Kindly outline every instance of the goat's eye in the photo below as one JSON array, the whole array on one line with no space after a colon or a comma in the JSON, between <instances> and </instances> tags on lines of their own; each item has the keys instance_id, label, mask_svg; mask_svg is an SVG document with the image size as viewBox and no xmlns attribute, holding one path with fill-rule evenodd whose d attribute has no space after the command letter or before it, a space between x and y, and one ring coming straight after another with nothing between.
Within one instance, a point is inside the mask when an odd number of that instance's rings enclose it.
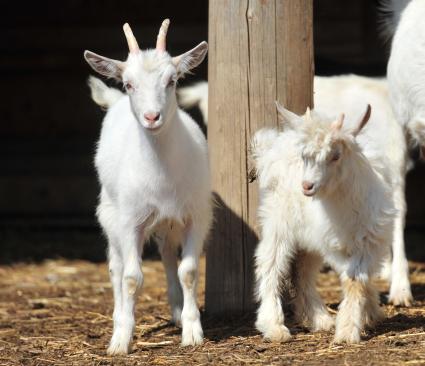
<instances>
[{"instance_id":1,"label":"goat's eye","mask_svg":"<svg viewBox=\"0 0 425 366\"><path fill-rule=\"evenodd\" d=\"M127 92L130 92L134 90L133 85L129 82L125 82L124 84L124 88L125 88Z\"/></svg>"},{"instance_id":2,"label":"goat's eye","mask_svg":"<svg viewBox=\"0 0 425 366\"><path fill-rule=\"evenodd\" d=\"M331 160L333 162L335 162L339 160L341 155L340 152L336 152L332 155Z\"/></svg>"},{"instance_id":3,"label":"goat's eye","mask_svg":"<svg viewBox=\"0 0 425 366\"><path fill-rule=\"evenodd\" d=\"M167 86L167 87L171 87L175 85L175 80L172 78L171 78L168 83Z\"/></svg>"}]
</instances>

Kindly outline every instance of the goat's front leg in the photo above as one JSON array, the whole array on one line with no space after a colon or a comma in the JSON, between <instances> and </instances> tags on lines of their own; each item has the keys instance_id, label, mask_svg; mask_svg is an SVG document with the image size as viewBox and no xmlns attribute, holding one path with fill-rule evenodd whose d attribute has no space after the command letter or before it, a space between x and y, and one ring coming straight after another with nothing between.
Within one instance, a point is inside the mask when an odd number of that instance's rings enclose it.
<instances>
[{"instance_id":1,"label":"goat's front leg","mask_svg":"<svg viewBox=\"0 0 425 366\"><path fill-rule=\"evenodd\" d=\"M257 297L260 303L257 314L256 327L263 335L268 340L281 342L286 341L291 337L289 329L284 324L284 315L281 300L281 288L283 277L289 276L291 258L290 254L292 251L287 249L283 241L277 240L276 229L276 223L270 222L266 222L262 229L263 238L258 245L255 256L257 291Z\"/></svg>"},{"instance_id":2,"label":"goat's front leg","mask_svg":"<svg viewBox=\"0 0 425 366\"><path fill-rule=\"evenodd\" d=\"M391 284L390 286L389 301L395 305L410 306L413 300L410 284L408 263L405 252L404 233L404 228L406 208L404 187L404 186L397 187L394 192L394 199L398 212L394 222L394 226L392 248Z\"/></svg>"},{"instance_id":3,"label":"goat's front leg","mask_svg":"<svg viewBox=\"0 0 425 366\"><path fill-rule=\"evenodd\" d=\"M367 283L356 278L349 278L348 276L344 276L342 280L342 285L344 298L339 307L339 310L336 319L336 325L334 343L359 343L364 324L365 318L364 314L367 301Z\"/></svg>"},{"instance_id":4,"label":"goat's front leg","mask_svg":"<svg viewBox=\"0 0 425 366\"><path fill-rule=\"evenodd\" d=\"M134 310L138 293L143 283L143 275L140 268L141 262L141 254L143 243L143 230L134 225L125 223L122 227L119 241L122 257L121 296L121 308L120 315L115 319L115 314L116 310L114 310L114 330L108 350L108 354L112 355L129 353L131 349L131 343L135 325Z\"/></svg>"},{"instance_id":5,"label":"goat's front leg","mask_svg":"<svg viewBox=\"0 0 425 366\"><path fill-rule=\"evenodd\" d=\"M203 343L203 332L200 320L200 313L197 304L197 291L199 259L203 248L203 237L194 223L188 222L186 228L186 232L185 239L182 250L182 258L178 270L178 274L183 293L183 307L181 315L182 331L182 346L198 345Z\"/></svg>"},{"instance_id":6,"label":"goat's front leg","mask_svg":"<svg viewBox=\"0 0 425 366\"><path fill-rule=\"evenodd\" d=\"M117 346L111 347L114 343L115 346L118 342L120 331L121 324L122 304L122 283L123 265L123 261L120 249L117 241L113 241L109 240L108 249L109 271L113 290L114 300L113 323L113 336L110 342L110 346L108 349L108 354L113 354Z\"/></svg>"}]
</instances>

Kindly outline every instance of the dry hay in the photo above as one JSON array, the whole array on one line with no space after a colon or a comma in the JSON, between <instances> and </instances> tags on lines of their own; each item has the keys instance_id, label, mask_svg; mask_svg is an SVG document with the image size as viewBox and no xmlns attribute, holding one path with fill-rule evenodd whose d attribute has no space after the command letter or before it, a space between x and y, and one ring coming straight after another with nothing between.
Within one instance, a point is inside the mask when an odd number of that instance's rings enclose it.
<instances>
[{"instance_id":1,"label":"dry hay","mask_svg":"<svg viewBox=\"0 0 425 366\"><path fill-rule=\"evenodd\" d=\"M79 261L56 260L37 264L20 264L0 267L0 365L138 365L142 364L161 365L188 365L192 364L231 365L259 364L300 365L425 365L425 264L411 264L413 289L416 300L413 307L406 309L385 305L387 319L373 331L366 332L361 343L357 345L343 346L331 345L332 334L326 332L313 334L295 325L289 325L294 336L289 343L277 344L264 342L254 329L252 317L229 319L214 319L202 317L206 339L203 346L184 348L179 347L180 330L171 325L166 299L165 278L161 263L157 261L144 261L145 285L137 309L137 325L133 353L126 357L109 357L104 353L111 334L112 294L105 265ZM320 274L319 289L334 312L339 299L339 286L336 276L331 272ZM380 291L386 291L386 284L380 283ZM200 303L203 296L201 288Z\"/></svg>"}]
</instances>

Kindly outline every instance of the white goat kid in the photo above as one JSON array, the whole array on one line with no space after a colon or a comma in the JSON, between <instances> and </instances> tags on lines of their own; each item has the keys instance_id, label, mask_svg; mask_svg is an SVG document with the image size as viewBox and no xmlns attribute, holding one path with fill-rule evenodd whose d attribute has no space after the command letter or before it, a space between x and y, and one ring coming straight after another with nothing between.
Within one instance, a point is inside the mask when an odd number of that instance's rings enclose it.
<instances>
[{"instance_id":1,"label":"white goat kid","mask_svg":"<svg viewBox=\"0 0 425 366\"><path fill-rule=\"evenodd\" d=\"M388 94L388 82L384 79L369 78L353 75L325 77L315 77L314 81L315 87L315 110L321 112L333 111L337 113L345 111L349 120L344 123L350 123L353 118L359 118L364 106L369 102L374 111L367 126L363 132L357 139L366 157L370 160L378 160L387 167L388 172L387 181L391 184L394 202L397 211L395 219L392 247L392 261L388 260L386 264L386 276L392 279L389 294L389 301L395 305L409 306L413 299L410 286L408 262L406 258L404 238L404 228L406 211L405 192L405 178L408 162L406 141L403 129L393 114Z\"/></svg>"},{"instance_id":2,"label":"white goat kid","mask_svg":"<svg viewBox=\"0 0 425 366\"><path fill-rule=\"evenodd\" d=\"M99 73L123 82L128 95L124 97L117 95L97 95L110 107L104 120L95 159L95 163L101 185L101 191L97 214L99 221L107 236L110 274L114 295L114 328L108 354L125 354L129 352L135 323L134 312L137 294L143 283L143 275L140 268L143 245L151 235L155 234L166 271L168 284L168 296L174 322L182 325L182 345L193 345L203 343L203 334L196 298L199 259L212 219L210 184L206 140L196 123L184 112L179 109L176 102L175 87L176 80L203 60L207 51L207 43L203 42L193 49L177 57L172 57L166 52L165 39L169 23L168 19L163 22L158 35L156 49L141 51L128 24L123 25L129 48L129 58L124 62L109 59L87 51L83 55L92 68ZM182 244L182 259L178 266L177 249Z\"/></svg>"},{"instance_id":3,"label":"white goat kid","mask_svg":"<svg viewBox=\"0 0 425 366\"><path fill-rule=\"evenodd\" d=\"M335 342L358 343L364 325L371 325L383 317L377 294L370 280L377 270L388 251L392 238L392 226L395 212L390 187L380 174L386 168L377 164L376 168L365 157L356 141L356 137L370 117L370 107L355 127L343 131L343 114L333 124L325 117L313 112L300 117L279 106L278 110L284 124L284 132L278 133L262 129L253 136L252 150L258 176L260 193L259 215L262 237L255 254L256 268L257 293L260 304L257 316L256 327L268 339L275 341L286 341L291 334L284 324L280 290L284 278L290 275L291 262L295 261L298 275L295 280L296 296L294 307L297 319L315 330L330 330L334 322L315 288L315 279L324 259L340 275L344 295L336 320Z\"/></svg>"}]
</instances>

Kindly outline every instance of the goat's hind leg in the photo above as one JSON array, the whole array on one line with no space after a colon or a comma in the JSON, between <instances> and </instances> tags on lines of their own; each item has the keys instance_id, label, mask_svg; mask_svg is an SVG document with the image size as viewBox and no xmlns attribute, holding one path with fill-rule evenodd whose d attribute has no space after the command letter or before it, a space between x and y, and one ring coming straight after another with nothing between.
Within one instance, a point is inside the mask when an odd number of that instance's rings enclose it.
<instances>
[{"instance_id":1,"label":"goat's hind leg","mask_svg":"<svg viewBox=\"0 0 425 366\"><path fill-rule=\"evenodd\" d=\"M295 263L296 265L296 279L295 283L296 287L296 296L294 304L294 308L296 316L298 322L304 323L314 331L329 330L334 326L335 322L334 318L329 313L326 307L316 289L316 277L323 263L322 258L317 254L302 251L297 254Z\"/></svg>"},{"instance_id":2,"label":"goat's hind leg","mask_svg":"<svg viewBox=\"0 0 425 366\"><path fill-rule=\"evenodd\" d=\"M367 300L366 298L365 313L365 318L364 322L366 326L371 327L375 326L379 322L384 319L385 315L381 307L380 308L379 294L378 292L372 283L368 283L366 289L366 294Z\"/></svg>"},{"instance_id":3,"label":"goat's hind leg","mask_svg":"<svg viewBox=\"0 0 425 366\"><path fill-rule=\"evenodd\" d=\"M389 302L395 305L410 306L413 300L409 278L409 269L405 251L404 235L404 231L405 211L406 213L404 198L404 190L394 195L399 197L395 199L398 206L399 211L394 223L394 231L392 247L391 286L390 284Z\"/></svg>"},{"instance_id":4,"label":"goat's hind leg","mask_svg":"<svg viewBox=\"0 0 425 366\"><path fill-rule=\"evenodd\" d=\"M168 291L168 301L171 309L172 319L175 325L180 326L181 324L181 316L183 305L183 294L178 275L178 262L177 243L172 239L174 239L170 234L165 233L157 237L157 242L166 274Z\"/></svg>"}]
</instances>

